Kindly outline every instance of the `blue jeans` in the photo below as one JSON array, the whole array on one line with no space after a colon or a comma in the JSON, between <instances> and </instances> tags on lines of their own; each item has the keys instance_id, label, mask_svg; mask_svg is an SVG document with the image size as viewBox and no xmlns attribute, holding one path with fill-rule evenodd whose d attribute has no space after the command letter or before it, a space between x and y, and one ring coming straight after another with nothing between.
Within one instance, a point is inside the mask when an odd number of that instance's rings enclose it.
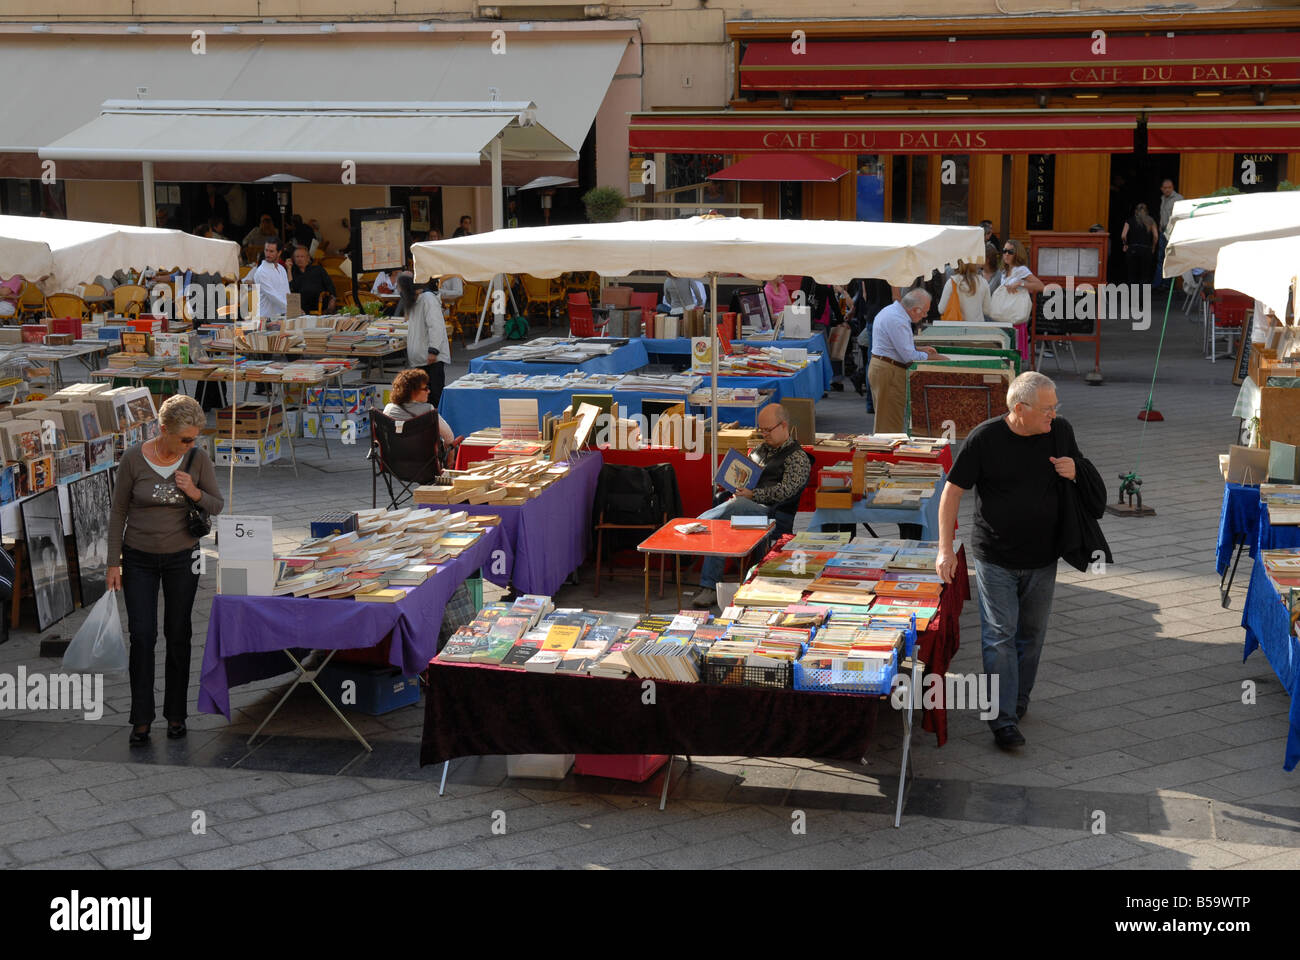
<instances>
[{"instance_id":1,"label":"blue jeans","mask_svg":"<svg viewBox=\"0 0 1300 960\"><path fill-rule=\"evenodd\" d=\"M977 559L975 563L981 618L983 667L986 674L999 676L999 715L988 723L993 730L1015 725L1017 707L1027 707L1035 679L1051 609L1057 568L1056 563L1035 569L1009 569Z\"/></svg>"},{"instance_id":2,"label":"blue jeans","mask_svg":"<svg viewBox=\"0 0 1300 960\"><path fill-rule=\"evenodd\" d=\"M726 519L738 515L755 515L770 516L768 508L749 499L732 497L731 499L700 514L700 519ZM709 557L704 560L701 575L701 588L706 589L715 589L719 579L723 574L726 559L717 557Z\"/></svg>"}]
</instances>

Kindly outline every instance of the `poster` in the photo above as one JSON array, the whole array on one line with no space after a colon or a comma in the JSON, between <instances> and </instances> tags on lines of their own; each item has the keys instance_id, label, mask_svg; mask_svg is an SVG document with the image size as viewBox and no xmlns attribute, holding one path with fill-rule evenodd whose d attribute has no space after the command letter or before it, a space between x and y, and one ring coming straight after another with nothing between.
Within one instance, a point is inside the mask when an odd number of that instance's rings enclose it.
<instances>
[{"instance_id":1,"label":"poster","mask_svg":"<svg viewBox=\"0 0 1300 960\"><path fill-rule=\"evenodd\" d=\"M427 231L431 229L430 218L430 201L428 196L410 196L409 201L411 230L415 232Z\"/></svg>"},{"instance_id":2,"label":"poster","mask_svg":"<svg viewBox=\"0 0 1300 960\"><path fill-rule=\"evenodd\" d=\"M361 225L361 271L399 269L405 265L404 224L400 217L395 219L375 220L362 220Z\"/></svg>"},{"instance_id":3,"label":"poster","mask_svg":"<svg viewBox=\"0 0 1300 960\"><path fill-rule=\"evenodd\" d=\"M52 489L21 502L21 508L38 615L38 629L43 631L72 612L73 604L68 574L66 551L57 490Z\"/></svg>"}]
</instances>

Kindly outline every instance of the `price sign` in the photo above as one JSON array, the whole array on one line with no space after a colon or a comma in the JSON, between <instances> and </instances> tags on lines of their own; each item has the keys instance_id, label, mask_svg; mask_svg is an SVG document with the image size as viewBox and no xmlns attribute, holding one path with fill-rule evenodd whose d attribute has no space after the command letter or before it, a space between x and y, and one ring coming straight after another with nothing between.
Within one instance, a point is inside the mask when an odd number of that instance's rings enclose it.
<instances>
[{"instance_id":1,"label":"price sign","mask_svg":"<svg viewBox=\"0 0 1300 960\"><path fill-rule=\"evenodd\" d=\"M275 577L273 550L272 518L265 516L232 516L218 515L217 520L217 538L219 562L218 585L219 592L224 594L266 596L271 595Z\"/></svg>"}]
</instances>

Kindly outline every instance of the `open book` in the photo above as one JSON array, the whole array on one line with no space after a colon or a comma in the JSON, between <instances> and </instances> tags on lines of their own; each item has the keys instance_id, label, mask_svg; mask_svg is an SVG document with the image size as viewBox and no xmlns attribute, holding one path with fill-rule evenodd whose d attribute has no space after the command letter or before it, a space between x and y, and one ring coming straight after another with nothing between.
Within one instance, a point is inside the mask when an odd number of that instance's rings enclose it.
<instances>
[{"instance_id":1,"label":"open book","mask_svg":"<svg viewBox=\"0 0 1300 960\"><path fill-rule=\"evenodd\" d=\"M762 471L762 466L732 448L720 464L713 482L733 494L742 489L754 490Z\"/></svg>"}]
</instances>

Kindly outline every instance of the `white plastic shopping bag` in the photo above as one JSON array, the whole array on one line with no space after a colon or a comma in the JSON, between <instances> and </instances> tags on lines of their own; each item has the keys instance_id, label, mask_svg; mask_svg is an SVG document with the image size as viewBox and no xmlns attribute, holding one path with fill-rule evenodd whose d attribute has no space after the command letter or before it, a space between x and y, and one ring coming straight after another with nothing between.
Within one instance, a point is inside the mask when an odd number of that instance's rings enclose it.
<instances>
[{"instance_id":1,"label":"white plastic shopping bag","mask_svg":"<svg viewBox=\"0 0 1300 960\"><path fill-rule=\"evenodd\" d=\"M62 666L65 672L82 673L107 673L126 672L128 667L127 651L125 647L115 591L107 591L94 606L74 637L64 655Z\"/></svg>"}]
</instances>

